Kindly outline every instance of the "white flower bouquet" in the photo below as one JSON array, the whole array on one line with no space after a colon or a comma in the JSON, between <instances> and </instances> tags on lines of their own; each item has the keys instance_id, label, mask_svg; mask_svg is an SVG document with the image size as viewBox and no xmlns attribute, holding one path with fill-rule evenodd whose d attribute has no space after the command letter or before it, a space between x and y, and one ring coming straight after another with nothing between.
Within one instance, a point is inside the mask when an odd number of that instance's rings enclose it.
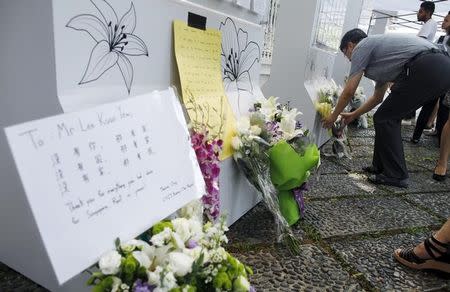
<instances>
[{"instance_id":1,"label":"white flower bouquet","mask_svg":"<svg viewBox=\"0 0 450 292\"><path fill-rule=\"evenodd\" d=\"M232 144L235 150L234 157L237 163L249 181L260 193L266 205L274 216L277 224L279 241L283 240L294 254L298 252L298 242L289 226L294 224L301 218L304 208L303 193L306 189L306 184L311 169L318 165L320 155L316 145L311 142L308 130L303 129L297 118L301 113L294 108L290 108L288 104L282 107L274 96L255 103L248 116L244 116L238 121L237 134L233 137Z\"/></svg>"},{"instance_id":2,"label":"white flower bouquet","mask_svg":"<svg viewBox=\"0 0 450 292\"><path fill-rule=\"evenodd\" d=\"M159 292L166 291L175 292L216 291L254 291L247 278L253 271L227 252L222 245L228 241L225 233L228 229L223 216L217 224L207 223L202 225L198 215L194 215L189 212L198 208L192 204L178 212L187 216L159 222L149 231L150 237L149 242L142 240L132 240L122 244L117 240L115 250L108 252L101 257L97 265L98 271L93 272L87 284L93 287L93 292L110 291Z\"/></svg>"}]
</instances>

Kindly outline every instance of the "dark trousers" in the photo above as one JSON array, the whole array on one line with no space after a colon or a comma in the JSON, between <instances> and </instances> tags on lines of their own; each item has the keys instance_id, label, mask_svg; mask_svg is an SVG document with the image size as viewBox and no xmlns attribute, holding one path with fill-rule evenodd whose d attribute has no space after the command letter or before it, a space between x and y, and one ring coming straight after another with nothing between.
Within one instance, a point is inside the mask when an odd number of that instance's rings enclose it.
<instances>
[{"instance_id":1,"label":"dark trousers","mask_svg":"<svg viewBox=\"0 0 450 292\"><path fill-rule=\"evenodd\" d=\"M439 101L439 109L437 114L436 123L436 130L437 136L440 142L440 138L442 131L443 127L447 121L449 113L449 109L445 106L442 103L445 95L441 96L441 97L434 100L423 105L422 109L418 117L417 121L412 138L416 140L419 140L434 109L436 102Z\"/></svg>"},{"instance_id":2,"label":"dark trousers","mask_svg":"<svg viewBox=\"0 0 450 292\"><path fill-rule=\"evenodd\" d=\"M442 96L450 87L450 58L442 54L434 53L420 56L416 59L408 64L408 69L396 79L391 89L391 93L378 109L374 116L375 140L373 160L372 164L375 169L390 178L399 179L404 179L408 178L408 173L404 156L403 145L401 134L401 120L413 111L430 102L436 100L436 96Z\"/></svg>"}]
</instances>

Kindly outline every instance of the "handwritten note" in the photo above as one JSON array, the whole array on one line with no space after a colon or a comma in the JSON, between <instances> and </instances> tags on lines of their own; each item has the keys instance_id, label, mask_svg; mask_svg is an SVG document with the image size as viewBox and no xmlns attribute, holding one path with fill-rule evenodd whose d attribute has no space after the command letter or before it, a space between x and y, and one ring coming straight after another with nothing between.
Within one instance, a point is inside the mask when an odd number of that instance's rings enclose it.
<instances>
[{"instance_id":1,"label":"handwritten note","mask_svg":"<svg viewBox=\"0 0 450 292\"><path fill-rule=\"evenodd\" d=\"M6 128L6 133L30 205L59 282L63 283L97 261L100 255L111 248L116 237L127 240L143 232L153 224L167 216L193 199L203 195L204 183L196 159L190 144L190 140L180 105L172 90L143 95L121 102L101 106L81 112L61 115Z\"/></svg>"},{"instance_id":2,"label":"handwritten note","mask_svg":"<svg viewBox=\"0 0 450 292\"><path fill-rule=\"evenodd\" d=\"M175 52L181 83L183 100L186 105L190 119L194 127L207 127L212 135L216 135L224 141L224 147L221 159L224 159L232 155L231 139L234 134L235 128L235 119L232 111L225 94L223 86L221 71L221 33L217 30L211 29L201 30L190 27L180 21L174 21Z\"/></svg>"}]
</instances>

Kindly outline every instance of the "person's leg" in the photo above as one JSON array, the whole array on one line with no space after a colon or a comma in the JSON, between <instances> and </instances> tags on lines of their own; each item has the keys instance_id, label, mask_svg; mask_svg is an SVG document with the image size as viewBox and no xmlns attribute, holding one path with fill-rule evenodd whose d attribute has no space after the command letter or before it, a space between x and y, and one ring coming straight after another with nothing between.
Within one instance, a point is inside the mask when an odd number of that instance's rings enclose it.
<instances>
[{"instance_id":1,"label":"person's leg","mask_svg":"<svg viewBox=\"0 0 450 292\"><path fill-rule=\"evenodd\" d=\"M440 151L439 159L438 160L434 173L438 175L439 176L444 176L446 175L448 159L450 150L450 116L443 128L441 136Z\"/></svg>"},{"instance_id":2,"label":"person's leg","mask_svg":"<svg viewBox=\"0 0 450 292\"><path fill-rule=\"evenodd\" d=\"M435 104L434 108L427 122L426 127L426 128L430 129L434 127L434 123L436 118L439 107L439 98Z\"/></svg>"},{"instance_id":3,"label":"person's leg","mask_svg":"<svg viewBox=\"0 0 450 292\"><path fill-rule=\"evenodd\" d=\"M437 97L436 99L429 102L424 105L423 106L417 119L416 125L414 131L411 141L416 144L420 139L423 132L423 131L427 125L428 121L430 118L433 112L438 99Z\"/></svg>"},{"instance_id":4,"label":"person's leg","mask_svg":"<svg viewBox=\"0 0 450 292\"><path fill-rule=\"evenodd\" d=\"M450 273L450 217L439 230L431 237L427 239L413 248L398 249L394 251L394 258L404 265L414 269L433 269L445 272Z\"/></svg>"},{"instance_id":5,"label":"person's leg","mask_svg":"<svg viewBox=\"0 0 450 292\"><path fill-rule=\"evenodd\" d=\"M401 135L401 119L421 106L434 100L445 92L450 88L450 78L445 77L450 75L450 59L442 55L434 54L430 54L417 59L409 68L409 74L403 74L398 77L391 89L391 93L380 106L374 116L374 123L376 135L373 166L383 171L374 178L369 178L370 181L377 184L392 184L392 182L398 182L395 185L404 187L404 181L408 176L403 150L403 145ZM430 64L436 65L436 70L430 71Z\"/></svg>"},{"instance_id":6,"label":"person's leg","mask_svg":"<svg viewBox=\"0 0 450 292\"><path fill-rule=\"evenodd\" d=\"M436 125L436 133L439 141L439 145L440 145L440 141L444 125L445 125L449 116L449 108L443 104L445 96L441 96L443 97L440 97L438 113L437 112Z\"/></svg>"}]
</instances>

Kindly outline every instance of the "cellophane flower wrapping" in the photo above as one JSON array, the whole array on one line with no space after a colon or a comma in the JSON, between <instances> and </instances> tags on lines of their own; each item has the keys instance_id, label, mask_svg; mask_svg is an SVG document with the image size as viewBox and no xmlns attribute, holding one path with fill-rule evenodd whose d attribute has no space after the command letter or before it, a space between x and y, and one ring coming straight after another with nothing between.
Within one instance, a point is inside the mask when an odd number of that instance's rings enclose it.
<instances>
[{"instance_id":1,"label":"cellophane flower wrapping","mask_svg":"<svg viewBox=\"0 0 450 292\"><path fill-rule=\"evenodd\" d=\"M275 218L278 240L284 241L293 253L298 253L299 244L290 227L294 223L286 221L287 213L282 212L283 203L280 204L280 192L292 190L281 182L285 176L285 170L291 173L291 168L283 163L277 165L273 163L284 157L284 150L293 151L296 155L304 157L307 148L316 149L315 156L301 174L301 178L296 177L294 180L298 183L297 187L301 187L309 175L309 169L318 164L319 160L319 153L307 130L304 130L297 118L301 113L295 108L290 108L288 104L282 107L274 96L257 102L247 116L242 116L237 125L237 135L233 137L232 144L235 150L234 158L248 180L259 192L264 202ZM299 218L291 220L296 222ZM275 176L280 179L275 181ZM295 206L298 210L303 209ZM295 198L292 192L291 197ZM304 162L300 159L299 163Z\"/></svg>"}]
</instances>

